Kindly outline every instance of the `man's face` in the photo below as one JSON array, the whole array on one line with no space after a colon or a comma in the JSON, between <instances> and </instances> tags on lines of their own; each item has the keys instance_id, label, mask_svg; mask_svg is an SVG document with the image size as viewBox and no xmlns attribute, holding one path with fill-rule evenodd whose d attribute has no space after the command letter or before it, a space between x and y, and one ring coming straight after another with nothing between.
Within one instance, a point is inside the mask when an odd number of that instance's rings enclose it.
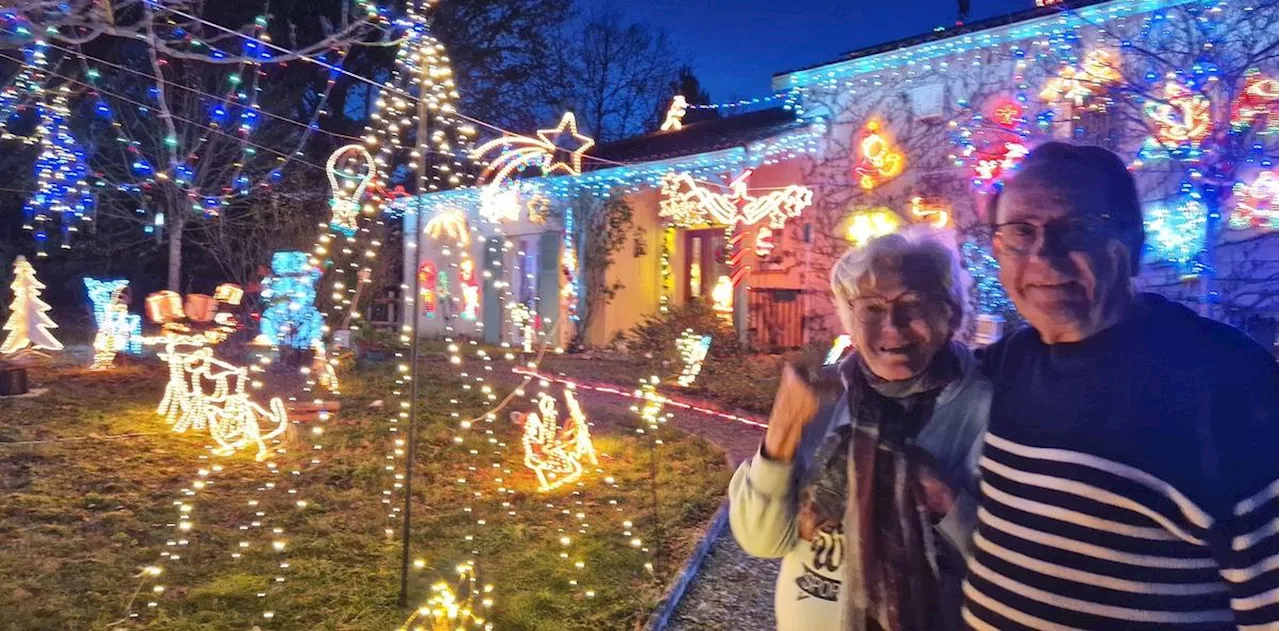
<instances>
[{"instance_id":1,"label":"man's face","mask_svg":"<svg viewBox=\"0 0 1280 631\"><path fill-rule=\"evenodd\" d=\"M1071 178L1061 175L1024 173L1010 181L1000 198L995 213L996 233L993 244L996 257L1001 266L1000 279L1018 310L1049 344L1083 340L1111 323L1107 318L1119 283L1128 283L1127 249L1113 237L1115 228L1100 217L1106 207L1102 186L1089 186L1087 182L1066 182ZM1092 238L1079 238L1087 232Z\"/></svg>"}]
</instances>

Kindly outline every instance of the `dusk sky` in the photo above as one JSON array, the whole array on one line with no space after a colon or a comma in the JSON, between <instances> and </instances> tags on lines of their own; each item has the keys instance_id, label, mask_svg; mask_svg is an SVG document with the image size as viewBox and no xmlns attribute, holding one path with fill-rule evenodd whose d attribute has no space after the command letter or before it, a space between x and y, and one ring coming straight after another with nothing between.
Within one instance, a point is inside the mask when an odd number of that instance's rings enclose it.
<instances>
[{"instance_id":1,"label":"dusk sky","mask_svg":"<svg viewBox=\"0 0 1280 631\"><path fill-rule=\"evenodd\" d=\"M613 4L626 16L667 29L676 45L693 60L695 72L716 102L769 94L772 74L833 60L844 52L927 32L939 26L954 26L957 15L956 0L893 0L889 2L870 2L863 0L580 0L580 6L591 8ZM1034 0L972 0L970 22L1034 7Z\"/></svg>"}]
</instances>

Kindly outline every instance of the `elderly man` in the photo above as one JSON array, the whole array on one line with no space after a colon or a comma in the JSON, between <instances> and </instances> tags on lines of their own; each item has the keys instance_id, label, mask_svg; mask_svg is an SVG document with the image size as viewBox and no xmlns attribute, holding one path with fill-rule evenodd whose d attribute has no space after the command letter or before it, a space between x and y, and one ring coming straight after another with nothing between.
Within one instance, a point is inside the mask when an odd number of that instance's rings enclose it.
<instances>
[{"instance_id":1,"label":"elderly man","mask_svg":"<svg viewBox=\"0 0 1280 631\"><path fill-rule=\"evenodd\" d=\"M1277 629L1277 361L1238 331L1154 295L1135 293L1130 279L1137 271L1145 235L1134 181L1119 158L1104 149L1049 143L1032 152L995 202L990 220L1002 283L1030 325L988 348L982 363L996 390L981 466L982 501L964 593L966 623L975 629Z\"/></svg>"}]
</instances>

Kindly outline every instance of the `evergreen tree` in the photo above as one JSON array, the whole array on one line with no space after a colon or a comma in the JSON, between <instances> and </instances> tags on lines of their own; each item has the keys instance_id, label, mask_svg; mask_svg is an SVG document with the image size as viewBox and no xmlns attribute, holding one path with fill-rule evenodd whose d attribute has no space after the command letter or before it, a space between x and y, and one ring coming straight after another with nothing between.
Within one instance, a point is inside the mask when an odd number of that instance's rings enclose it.
<instances>
[{"instance_id":1,"label":"evergreen tree","mask_svg":"<svg viewBox=\"0 0 1280 631\"><path fill-rule=\"evenodd\" d=\"M11 354L28 347L61 350L64 346L47 330L58 326L45 313L50 309L49 305L40 299L41 292L46 286L37 279L32 265L22 256L18 256L14 263L14 280L11 286L14 294L14 300L10 308L10 316L2 328L10 332L0 349L0 353Z\"/></svg>"}]
</instances>

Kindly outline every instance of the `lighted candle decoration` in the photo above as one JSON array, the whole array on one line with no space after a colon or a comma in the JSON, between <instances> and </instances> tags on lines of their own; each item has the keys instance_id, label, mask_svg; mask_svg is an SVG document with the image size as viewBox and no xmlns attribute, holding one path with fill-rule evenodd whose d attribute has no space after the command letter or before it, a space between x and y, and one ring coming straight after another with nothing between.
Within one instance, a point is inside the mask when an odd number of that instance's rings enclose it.
<instances>
[{"instance_id":1,"label":"lighted candle decoration","mask_svg":"<svg viewBox=\"0 0 1280 631\"><path fill-rule=\"evenodd\" d=\"M859 135L853 171L860 188L867 190L871 190L896 177L902 173L906 165L906 158L887 135L881 131L881 122L874 119L866 123Z\"/></svg>"},{"instance_id":2,"label":"lighted candle decoration","mask_svg":"<svg viewBox=\"0 0 1280 631\"><path fill-rule=\"evenodd\" d=\"M114 280L102 281L86 277L84 281L91 301L97 330L93 343L95 351L94 360L89 369L94 371L107 370L113 366L115 355L141 339L141 316L128 313L128 307L122 299L130 281L124 280Z\"/></svg>"},{"instance_id":3,"label":"lighted candle decoration","mask_svg":"<svg viewBox=\"0 0 1280 631\"><path fill-rule=\"evenodd\" d=\"M703 362L707 356L712 340L711 335L699 335L691 329L686 329L681 335L676 344L684 365L676 383L681 387L687 388L692 385L701 371Z\"/></svg>"}]
</instances>

